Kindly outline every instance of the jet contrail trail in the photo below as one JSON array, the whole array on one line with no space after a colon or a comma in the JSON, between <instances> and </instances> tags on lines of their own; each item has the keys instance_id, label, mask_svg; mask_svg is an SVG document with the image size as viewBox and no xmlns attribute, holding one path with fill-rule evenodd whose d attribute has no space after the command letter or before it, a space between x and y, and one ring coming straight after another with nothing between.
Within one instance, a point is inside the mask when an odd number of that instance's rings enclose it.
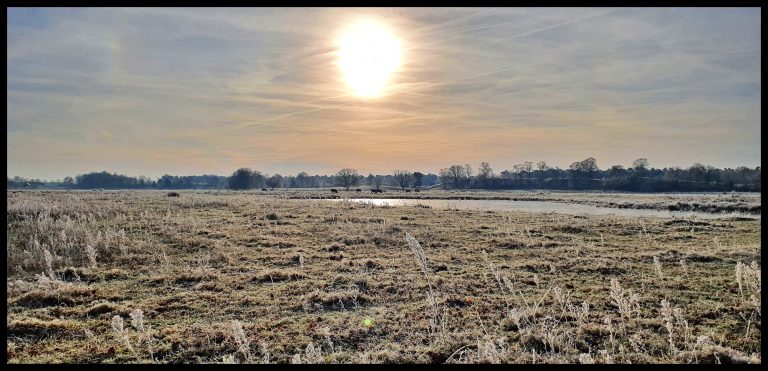
<instances>
[{"instance_id":1,"label":"jet contrail trail","mask_svg":"<svg viewBox=\"0 0 768 371\"><path fill-rule=\"evenodd\" d=\"M278 116L265 120L253 123L244 123L234 127L238 129L245 127L262 125L277 120L288 117L324 110L331 109L348 105L354 102L348 102L336 105L311 109L307 110L293 112L286 114ZM330 99L328 98L321 98L324 99Z\"/></svg>"},{"instance_id":2,"label":"jet contrail trail","mask_svg":"<svg viewBox=\"0 0 768 371\"><path fill-rule=\"evenodd\" d=\"M414 31L411 33L418 33L425 30L434 29L447 24L454 23L457 21L475 17L479 16L488 12L496 8L489 8L482 11L475 13L451 19L435 25L430 25ZM300 103L298 105L302 105L324 100L332 99L349 97L350 93L338 96L318 98ZM263 110L257 111L254 113L259 113L268 112L276 108L268 108ZM335 48L331 49L325 49L321 54L323 54L335 51ZM295 72L303 69L293 69L295 70L284 71L282 74ZM312 111L303 111L302 112L298 112L295 114L314 112ZM432 35L425 35L428 36L434 36ZM238 128L243 127L239 126Z\"/></svg>"},{"instance_id":3,"label":"jet contrail trail","mask_svg":"<svg viewBox=\"0 0 768 371\"><path fill-rule=\"evenodd\" d=\"M619 10L620 9L613 9L613 10L599 14L595 14L575 19L568 20L547 26L524 32L510 36L506 39L510 39L524 36L562 26L609 14ZM482 77L531 66L536 64L531 64L531 65L512 67L505 68L485 73L483 73L471 76L431 83L427 83L416 87L415 89L432 87L454 82L472 79Z\"/></svg>"},{"instance_id":4,"label":"jet contrail trail","mask_svg":"<svg viewBox=\"0 0 768 371\"><path fill-rule=\"evenodd\" d=\"M493 28L517 23L521 23L542 18L547 15L541 15L522 19L518 19L511 21L503 22L491 25L483 26L451 31L447 32L439 33L423 36L426 37L435 37L444 36L463 33ZM434 39L426 42L418 43L418 45L402 49L405 51L422 48L425 46L430 45L436 43L452 40L449 38L445 39Z\"/></svg>"},{"instance_id":5,"label":"jet contrail trail","mask_svg":"<svg viewBox=\"0 0 768 371\"><path fill-rule=\"evenodd\" d=\"M517 34L510 36L508 39L520 37L562 26L609 14L619 9L613 9L609 11L599 14L594 14L579 18L569 20ZM355 103L351 101L342 104L294 112L278 116L261 122L250 124L242 124L236 128L255 125L262 125L280 119L293 116L345 106ZM510 67L504 69L457 79L450 80L421 86L420 88L430 87L448 83L481 77L521 68L522 67ZM540 17L532 17L497 24L464 30L457 31L449 33L450 34L461 32L468 32L480 29L486 29L503 25L542 17ZM305 102L305 104L317 101L329 99L333 99L335 97L326 97ZM347 94L339 97L349 96Z\"/></svg>"},{"instance_id":6,"label":"jet contrail trail","mask_svg":"<svg viewBox=\"0 0 768 371\"><path fill-rule=\"evenodd\" d=\"M599 14L590 15L585 17L570 20L537 29L510 36L510 38L525 36L534 33L558 27L565 25L583 21L588 19L603 16L617 11L620 9L613 9L613 10Z\"/></svg>"},{"instance_id":7,"label":"jet contrail trail","mask_svg":"<svg viewBox=\"0 0 768 371\"><path fill-rule=\"evenodd\" d=\"M445 21L441 23L430 25L417 29L411 32L411 34L417 34L423 31L427 31L437 29L448 24L453 23L457 21L476 17L486 13L497 8L489 8L479 12L455 18ZM427 34L422 36L432 36Z\"/></svg>"}]
</instances>

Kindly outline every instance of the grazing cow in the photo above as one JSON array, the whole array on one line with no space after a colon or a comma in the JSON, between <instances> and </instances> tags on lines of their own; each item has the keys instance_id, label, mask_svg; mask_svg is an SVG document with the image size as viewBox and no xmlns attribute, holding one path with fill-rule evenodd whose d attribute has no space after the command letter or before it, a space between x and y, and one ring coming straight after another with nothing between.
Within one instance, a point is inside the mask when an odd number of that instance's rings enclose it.
<instances>
[{"instance_id":1,"label":"grazing cow","mask_svg":"<svg viewBox=\"0 0 768 371\"><path fill-rule=\"evenodd\" d=\"M415 192L418 193L420 192L420 189L415 189Z\"/></svg>"},{"instance_id":2,"label":"grazing cow","mask_svg":"<svg viewBox=\"0 0 768 371\"><path fill-rule=\"evenodd\" d=\"M338 193L338 190L336 189L331 189L331 192L334 193Z\"/></svg>"},{"instance_id":3,"label":"grazing cow","mask_svg":"<svg viewBox=\"0 0 768 371\"><path fill-rule=\"evenodd\" d=\"M356 189L356 193L360 193L363 191L360 189Z\"/></svg>"},{"instance_id":4,"label":"grazing cow","mask_svg":"<svg viewBox=\"0 0 768 371\"><path fill-rule=\"evenodd\" d=\"M410 193L411 191L412 190L407 190L409 189L405 190L406 193Z\"/></svg>"},{"instance_id":5,"label":"grazing cow","mask_svg":"<svg viewBox=\"0 0 768 371\"><path fill-rule=\"evenodd\" d=\"M267 189L266 188L262 188L261 191L267 191Z\"/></svg>"},{"instance_id":6,"label":"grazing cow","mask_svg":"<svg viewBox=\"0 0 768 371\"><path fill-rule=\"evenodd\" d=\"M381 193L384 192L380 189L371 189L371 193Z\"/></svg>"},{"instance_id":7,"label":"grazing cow","mask_svg":"<svg viewBox=\"0 0 768 371\"><path fill-rule=\"evenodd\" d=\"M180 195L179 193L175 192L170 192L166 195L169 197L179 197Z\"/></svg>"}]
</instances>

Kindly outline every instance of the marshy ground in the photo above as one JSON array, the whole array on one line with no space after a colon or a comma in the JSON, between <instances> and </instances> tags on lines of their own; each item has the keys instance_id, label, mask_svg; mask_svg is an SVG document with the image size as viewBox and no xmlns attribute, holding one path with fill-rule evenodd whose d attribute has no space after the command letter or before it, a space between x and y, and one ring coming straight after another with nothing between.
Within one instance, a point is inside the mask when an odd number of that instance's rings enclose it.
<instances>
[{"instance_id":1,"label":"marshy ground","mask_svg":"<svg viewBox=\"0 0 768 371\"><path fill-rule=\"evenodd\" d=\"M164 191L86 192L7 192L7 357L9 363L218 363L222 362L317 363L580 363L760 363L761 341L761 221L736 218L700 220L547 214L469 210L445 210L415 206L387 207L307 199L313 192L208 192L180 191L180 197L168 197ZM674 203L674 195L636 200L635 204ZM576 202L611 202L597 196L572 194ZM760 206L760 194L731 201Z\"/></svg>"}]
</instances>

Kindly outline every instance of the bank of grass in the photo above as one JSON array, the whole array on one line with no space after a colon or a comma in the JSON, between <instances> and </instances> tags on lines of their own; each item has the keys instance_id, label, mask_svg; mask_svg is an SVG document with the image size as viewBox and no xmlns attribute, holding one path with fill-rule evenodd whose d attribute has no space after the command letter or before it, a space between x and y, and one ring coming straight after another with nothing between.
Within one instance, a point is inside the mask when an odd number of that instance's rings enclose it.
<instances>
[{"instance_id":1,"label":"bank of grass","mask_svg":"<svg viewBox=\"0 0 768 371\"><path fill-rule=\"evenodd\" d=\"M397 363L591 363L759 363L761 347L760 220L685 220L446 210L412 207L381 207L295 198L289 195L225 192L180 192L178 199L161 192L7 192L7 351L9 363L85 362L288 363L292 362ZM581 201L595 199L592 195L572 194Z\"/></svg>"}]
</instances>

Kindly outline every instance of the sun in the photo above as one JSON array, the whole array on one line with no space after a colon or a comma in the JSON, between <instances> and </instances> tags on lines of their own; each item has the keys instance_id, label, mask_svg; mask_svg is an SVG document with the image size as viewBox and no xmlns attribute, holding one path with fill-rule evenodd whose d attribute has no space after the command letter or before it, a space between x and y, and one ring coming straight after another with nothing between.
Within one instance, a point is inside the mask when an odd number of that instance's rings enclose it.
<instances>
[{"instance_id":1,"label":"sun","mask_svg":"<svg viewBox=\"0 0 768 371\"><path fill-rule=\"evenodd\" d=\"M370 20L365 20L354 24L345 30L339 39L338 63L345 81L354 94L360 97L370 98L380 96L384 93L393 73L397 71L401 62L401 42L384 24Z\"/></svg>"}]
</instances>

